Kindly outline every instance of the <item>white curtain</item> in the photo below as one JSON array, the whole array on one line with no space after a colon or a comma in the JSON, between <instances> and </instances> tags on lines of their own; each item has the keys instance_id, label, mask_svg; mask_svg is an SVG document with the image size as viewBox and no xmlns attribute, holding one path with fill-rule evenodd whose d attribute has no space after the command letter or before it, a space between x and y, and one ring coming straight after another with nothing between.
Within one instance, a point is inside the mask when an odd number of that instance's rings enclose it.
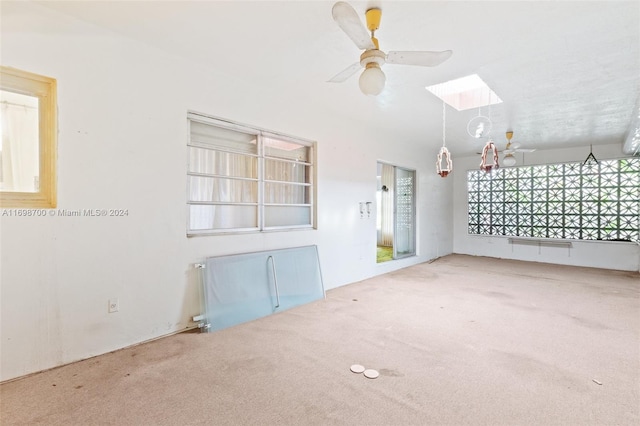
<instances>
[{"instance_id":1,"label":"white curtain","mask_svg":"<svg viewBox=\"0 0 640 426\"><path fill-rule=\"evenodd\" d=\"M38 109L30 106L17 105L12 103L4 102L1 105L1 126L2 137L0 174L1 176L0 189L4 191L27 192L39 192L39 124Z\"/></svg>"},{"instance_id":2,"label":"white curtain","mask_svg":"<svg viewBox=\"0 0 640 426\"><path fill-rule=\"evenodd\" d=\"M394 167L386 164L382 164L381 181L381 185L387 190L382 190L381 197L381 230L379 237L378 245L383 246L393 246L394 218L393 212L394 194Z\"/></svg>"},{"instance_id":3,"label":"white curtain","mask_svg":"<svg viewBox=\"0 0 640 426\"><path fill-rule=\"evenodd\" d=\"M307 183L307 166L284 161L265 160L265 180L289 181L293 183L265 183L265 189L264 200L265 204L308 204L310 200L308 195L309 187L297 184ZM273 206L265 205L265 226L279 226L302 225L310 224L310 208L305 206Z\"/></svg>"},{"instance_id":4,"label":"white curtain","mask_svg":"<svg viewBox=\"0 0 640 426\"><path fill-rule=\"evenodd\" d=\"M301 185L273 183L267 183L265 186L265 203L286 204L303 204L307 203L305 195L306 187ZM265 179L298 183L305 183L306 179L305 166L294 163L270 160L265 161Z\"/></svg>"},{"instance_id":5,"label":"white curtain","mask_svg":"<svg viewBox=\"0 0 640 426\"><path fill-rule=\"evenodd\" d=\"M241 203L258 203L258 191L257 182L249 180L229 179L209 177L189 176L189 201ZM190 172L237 177L253 178L257 177L257 158L252 156L228 153L200 148L190 147ZM248 228L257 227L257 207L250 205L237 206L221 205L191 205L190 210L190 229L215 229Z\"/></svg>"},{"instance_id":6,"label":"white curtain","mask_svg":"<svg viewBox=\"0 0 640 426\"><path fill-rule=\"evenodd\" d=\"M254 180L247 180L207 177L190 176L189 186L190 190L190 201L233 203L258 203L258 183ZM223 152L201 148L190 147L190 172L257 179L257 157L253 156ZM257 226L257 207L250 205L237 206L227 205L192 205L190 215L191 229L215 229L248 228ZM305 204L309 202L307 197L308 187L286 183L276 183L266 182L263 201L267 204ZM306 183L306 165L282 161L266 160L264 164L265 179L289 182ZM308 222L309 207L285 207L275 208L266 207L274 211L267 211L267 226L282 224L303 224ZM277 213L278 217L277 222L269 219Z\"/></svg>"}]
</instances>

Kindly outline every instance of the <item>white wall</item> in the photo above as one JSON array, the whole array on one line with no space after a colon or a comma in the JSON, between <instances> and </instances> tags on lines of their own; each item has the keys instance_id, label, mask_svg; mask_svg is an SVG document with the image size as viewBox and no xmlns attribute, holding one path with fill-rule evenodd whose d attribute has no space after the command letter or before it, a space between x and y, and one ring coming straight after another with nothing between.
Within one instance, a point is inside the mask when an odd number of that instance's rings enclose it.
<instances>
[{"instance_id":1,"label":"white wall","mask_svg":"<svg viewBox=\"0 0 640 426\"><path fill-rule=\"evenodd\" d=\"M107 352L192 327L191 316L201 313L201 288L194 264L209 256L317 244L326 288L330 289L452 252L452 178L442 179L433 171L437 150L427 149L425 141L404 141L352 123L319 108L303 97L288 98L264 86L238 80L52 11L36 4L14 2L2 4L2 64L56 78L58 82L59 133L58 148L58 209L128 209L127 217L0 217L0 320L0 381ZM186 238L186 116L188 109L318 141L318 230ZM376 260L376 218L360 219L358 201L375 201L377 160L418 170L418 257L377 265ZM107 314L108 299L118 297L121 311Z\"/></svg>"},{"instance_id":2,"label":"white wall","mask_svg":"<svg viewBox=\"0 0 640 426\"><path fill-rule=\"evenodd\" d=\"M640 245L634 243L572 240L572 249L557 247L541 247L526 245L509 244L508 237L468 235L468 214L467 170L475 170L479 168L480 160L479 156L457 159L457 173L454 180L454 252L463 254L581 266L632 271L640 271ZM549 164L553 163L582 161L589 155L589 147L538 151L524 155L525 164L521 153L515 154L519 165ZM593 147L593 152L597 159L612 159L625 157L620 143Z\"/></svg>"}]
</instances>

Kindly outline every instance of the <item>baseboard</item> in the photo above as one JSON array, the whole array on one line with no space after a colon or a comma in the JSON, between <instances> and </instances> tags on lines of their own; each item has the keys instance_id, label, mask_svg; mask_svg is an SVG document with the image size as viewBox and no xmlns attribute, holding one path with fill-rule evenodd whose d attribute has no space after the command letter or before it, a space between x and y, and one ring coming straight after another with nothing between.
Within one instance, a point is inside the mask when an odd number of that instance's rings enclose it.
<instances>
[{"instance_id":1,"label":"baseboard","mask_svg":"<svg viewBox=\"0 0 640 426\"><path fill-rule=\"evenodd\" d=\"M182 329L150 339L140 342L107 352L67 363L35 372L5 380L0 382L1 385L26 378L49 371L77 363L108 354L131 348L178 334L185 333L197 333L201 332L197 324L195 324Z\"/></svg>"}]
</instances>

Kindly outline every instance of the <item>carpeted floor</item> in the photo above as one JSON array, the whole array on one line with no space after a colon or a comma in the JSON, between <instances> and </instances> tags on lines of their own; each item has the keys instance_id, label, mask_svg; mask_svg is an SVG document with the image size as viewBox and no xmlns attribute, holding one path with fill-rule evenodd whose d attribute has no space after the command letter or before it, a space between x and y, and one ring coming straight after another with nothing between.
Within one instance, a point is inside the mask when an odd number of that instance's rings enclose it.
<instances>
[{"instance_id":1,"label":"carpeted floor","mask_svg":"<svg viewBox=\"0 0 640 426\"><path fill-rule=\"evenodd\" d=\"M327 299L212 334L181 334L98 357L0 385L0 424L11 425L453 425L640 425L640 278L639 274L453 255L329 291ZM379 371L381 377L372 380L348 370L354 362Z\"/></svg>"}]
</instances>

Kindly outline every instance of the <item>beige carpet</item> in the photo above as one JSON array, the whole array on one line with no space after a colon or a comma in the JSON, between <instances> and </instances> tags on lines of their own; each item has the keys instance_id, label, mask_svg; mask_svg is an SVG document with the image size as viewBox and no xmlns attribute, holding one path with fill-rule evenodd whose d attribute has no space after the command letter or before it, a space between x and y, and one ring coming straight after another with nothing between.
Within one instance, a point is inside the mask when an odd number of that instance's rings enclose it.
<instances>
[{"instance_id":1,"label":"beige carpet","mask_svg":"<svg viewBox=\"0 0 640 426\"><path fill-rule=\"evenodd\" d=\"M321 301L219 332L208 334L181 334L45 372L0 386L2 425L335 425L467 425L640 425L640 278L637 274L454 255L327 292L327 301ZM380 378L372 380L348 371L354 362L380 371Z\"/></svg>"}]
</instances>

